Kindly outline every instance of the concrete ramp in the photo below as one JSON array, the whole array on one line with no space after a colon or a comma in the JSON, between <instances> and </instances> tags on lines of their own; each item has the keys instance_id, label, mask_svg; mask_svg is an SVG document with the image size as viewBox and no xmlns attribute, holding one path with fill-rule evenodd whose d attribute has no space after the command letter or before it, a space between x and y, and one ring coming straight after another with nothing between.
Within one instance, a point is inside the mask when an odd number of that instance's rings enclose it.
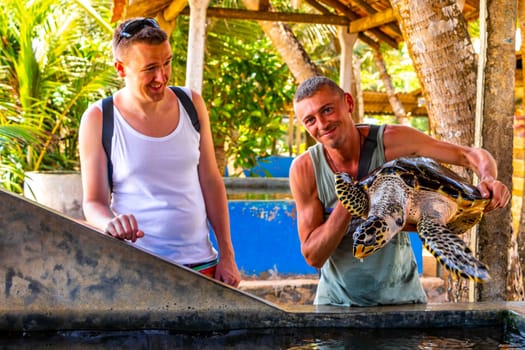
<instances>
[{"instance_id":1,"label":"concrete ramp","mask_svg":"<svg viewBox=\"0 0 525 350\"><path fill-rule=\"evenodd\" d=\"M369 308L303 305L282 308L140 250L131 244L117 240L92 229L82 222L72 219L20 196L0 190L0 337L6 332L20 334L42 331L115 331L166 330L170 332L185 331L217 331L238 329L307 328L341 327L346 328L413 328L493 326L500 327L511 319L513 324L525 325L525 303L483 303L385 306Z\"/></svg>"},{"instance_id":2,"label":"concrete ramp","mask_svg":"<svg viewBox=\"0 0 525 350\"><path fill-rule=\"evenodd\" d=\"M273 305L181 266L173 264L143 251L129 243L117 240L92 229L81 221L77 221L20 196L0 190L0 330L112 329L227 329L269 325L282 317L285 312Z\"/></svg>"}]
</instances>

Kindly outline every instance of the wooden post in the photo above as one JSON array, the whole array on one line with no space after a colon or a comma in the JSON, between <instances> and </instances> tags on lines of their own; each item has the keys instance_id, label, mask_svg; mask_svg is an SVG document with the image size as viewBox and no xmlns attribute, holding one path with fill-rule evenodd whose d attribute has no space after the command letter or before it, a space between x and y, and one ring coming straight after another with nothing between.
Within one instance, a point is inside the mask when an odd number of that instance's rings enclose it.
<instances>
[{"instance_id":1,"label":"wooden post","mask_svg":"<svg viewBox=\"0 0 525 350\"><path fill-rule=\"evenodd\" d=\"M351 93L354 99L354 110L353 117L355 121L360 114L358 101L361 96L358 96L356 87L354 83L353 64L353 47L357 38L357 33L350 33L348 26L338 26L338 38L341 46L340 65L339 85L343 90Z\"/></svg>"},{"instance_id":2,"label":"wooden post","mask_svg":"<svg viewBox=\"0 0 525 350\"><path fill-rule=\"evenodd\" d=\"M203 72L204 62L204 55L206 36L206 13L209 2L209 0L190 0L190 17L187 58L186 79L186 85L200 94L202 91Z\"/></svg>"}]
</instances>

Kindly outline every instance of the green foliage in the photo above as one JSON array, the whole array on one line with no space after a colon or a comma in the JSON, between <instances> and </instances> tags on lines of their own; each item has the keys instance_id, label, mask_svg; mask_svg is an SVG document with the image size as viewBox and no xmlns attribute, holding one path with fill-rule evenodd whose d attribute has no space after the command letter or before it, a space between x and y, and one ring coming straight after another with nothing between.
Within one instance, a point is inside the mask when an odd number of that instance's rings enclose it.
<instances>
[{"instance_id":1,"label":"green foliage","mask_svg":"<svg viewBox=\"0 0 525 350\"><path fill-rule=\"evenodd\" d=\"M397 92L411 92L420 88L420 84L407 49L403 42L398 49L387 48L386 45L381 46L380 50L386 65L389 75L391 76L394 87ZM366 91L385 91L375 60L373 50L367 45L358 41L354 48L354 55L360 58L361 68L361 81L362 89Z\"/></svg>"},{"instance_id":2,"label":"green foliage","mask_svg":"<svg viewBox=\"0 0 525 350\"><path fill-rule=\"evenodd\" d=\"M379 124L377 125L386 124L396 124L397 122L395 116L391 115L373 115L365 117L364 123ZM423 132L428 133L429 129L428 118L426 117L410 117L411 126Z\"/></svg>"},{"instance_id":3,"label":"green foliage","mask_svg":"<svg viewBox=\"0 0 525 350\"><path fill-rule=\"evenodd\" d=\"M0 93L0 152L1 160L0 177L4 188L20 191L21 170L78 169L77 134L80 118L88 104L117 86L116 75L107 54L109 50L108 38L95 22L86 17L84 9L69 1L47 0L24 1L12 0L1 0L4 10L0 15L0 81L5 82ZM8 130L23 130L15 140L11 141L3 135Z\"/></svg>"},{"instance_id":4,"label":"green foliage","mask_svg":"<svg viewBox=\"0 0 525 350\"><path fill-rule=\"evenodd\" d=\"M77 133L81 115L90 103L117 90L123 84L114 72L110 47L111 27L106 20L110 15L111 0L74 1L60 0L36 0L30 1L0 0L3 10L0 14L0 186L19 192L25 170L65 169L78 169ZM232 160L237 169L253 167L257 158L288 152L285 142L289 121L292 117L291 104L295 86L292 76L256 22L208 19L203 96L208 105L216 149L224 152L226 159ZM338 81L339 49L335 27L323 25L289 24L322 73ZM416 78L405 50L402 46L400 50L382 50L397 91L410 91L418 87ZM174 53L172 84L184 86L188 43L188 17L180 16L171 38ZM382 90L382 85L369 48L359 43L355 51L362 61L362 85L364 90ZM226 7L243 7L237 0L223 0ZM290 2L279 1L271 4L278 7L288 7Z\"/></svg>"},{"instance_id":5,"label":"green foliage","mask_svg":"<svg viewBox=\"0 0 525 350\"><path fill-rule=\"evenodd\" d=\"M312 61L317 67L323 75L328 77L335 81L339 81L340 57L340 49L335 26L318 24L314 25L310 24L299 23L292 26L297 39L301 42L304 48Z\"/></svg>"},{"instance_id":6,"label":"green foliage","mask_svg":"<svg viewBox=\"0 0 525 350\"><path fill-rule=\"evenodd\" d=\"M286 152L283 140L289 125L282 120L289 117L295 85L287 67L276 53L257 23L248 21L216 20L209 23L208 29L203 90L202 95L208 106L215 147L224 151L226 159L232 160L235 168L249 168L255 165L257 157L261 157ZM182 52L186 51L187 25L180 20L180 25L172 36L175 60L174 67L174 80L178 81L185 68Z\"/></svg>"},{"instance_id":7,"label":"green foliage","mask_svg":"<svg viewBox=\"0 0 525 350\"><path fill-rule=\"evenodd\" d=\"M293 81L287 68L273 51L271 43L261 34L257 40L248 45L228 33L214 34L222 37L229 50L219 55L209 56L206 63L205 86L203 93L206 99L210 104L210 117L216 144L223 140L227 158L233 158L235 167L248 168L255 165L256 157L262 157L283 152L283 149L278 149L278 141L282 139L287 130L287 125L283 124L283 117L288 116L289 110L288 104L291 100L293 95Z\"/></svg>"}]
</instances>

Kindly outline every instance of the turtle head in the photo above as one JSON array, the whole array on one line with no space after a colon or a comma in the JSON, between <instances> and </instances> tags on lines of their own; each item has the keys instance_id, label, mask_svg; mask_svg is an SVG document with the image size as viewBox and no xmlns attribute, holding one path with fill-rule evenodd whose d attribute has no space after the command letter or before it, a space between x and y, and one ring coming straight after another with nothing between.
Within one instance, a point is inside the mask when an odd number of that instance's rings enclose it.
<instances>
[{"instance_id":1,"label":"turtle head","mask_svg":"<svg viewBox=\"0 0 525 350\"><path fill-rule=\"evenodd\" d=\"M385 233L388 229L386 221L375 216L371 216L357 228L353 235L354 244L353 245L353 256L359 259L365 258L381 248L386 244Z\"/></svg>"},{"instance_id":2,"label":"turtle head","mask_svg":"<svg viewBox=\"0 0 525 350\"><path fill-rule=\"evenodd\" d=\"M342 204L353 216L362 217L367 217L369 207L368 205L369 201L368 195L359 184L354 182L353 178L348 173L342 172L337 172L335 175L335 189L337 197Z\"/></svg>"},{"instance_id":3,"label":"turtle head","mask_svg":"<svg viewBox=\"0 0 525 350\"><path fill-rule=\"evenodd\" d=\"M397 206L392 206L390 212L386 215L381 216L372 215L365 220L356 230L353 235L354 244L353 245L353 253L355 257L360 259L368 256L385 246L395 235L401 231L405 223L403 207Z\"/></svg>"}]
</instances>

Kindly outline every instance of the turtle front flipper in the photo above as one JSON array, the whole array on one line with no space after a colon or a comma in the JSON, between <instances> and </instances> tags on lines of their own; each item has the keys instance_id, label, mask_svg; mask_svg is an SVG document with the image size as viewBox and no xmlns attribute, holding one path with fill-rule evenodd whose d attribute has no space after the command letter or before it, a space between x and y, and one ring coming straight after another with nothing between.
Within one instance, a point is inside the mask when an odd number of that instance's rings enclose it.
<instances>
[{"instance_id":1,"label":"turtle front flipper","mask_svg":"<svg viewBox=\"0 0 525 350\"><path fill-rule=\"evenodd\" d=\"M445 225L439 223L429 218L422 218L417 225L418 233L422 241L424 246L437 260L441 264L451 273L457 278L463 278L472 280L478 282L487 282L490 278L487 266L473 256L471 251L465 244L461 238L455 234Z\"/></svg>"},{"instance_id":2,"label":"turtle front flipper","mask_svg":"<svg viewBox=\"0 0 525 350\"><path fill-rule=\"evenodd\" d=\"M366 217L369 209L369 200L368 195L361 187L356 184L354 184L352 178L347 173L341 172L335 173L335 188L338 199L351 215L359 217Z\"/></svg>"}]
</instances>

